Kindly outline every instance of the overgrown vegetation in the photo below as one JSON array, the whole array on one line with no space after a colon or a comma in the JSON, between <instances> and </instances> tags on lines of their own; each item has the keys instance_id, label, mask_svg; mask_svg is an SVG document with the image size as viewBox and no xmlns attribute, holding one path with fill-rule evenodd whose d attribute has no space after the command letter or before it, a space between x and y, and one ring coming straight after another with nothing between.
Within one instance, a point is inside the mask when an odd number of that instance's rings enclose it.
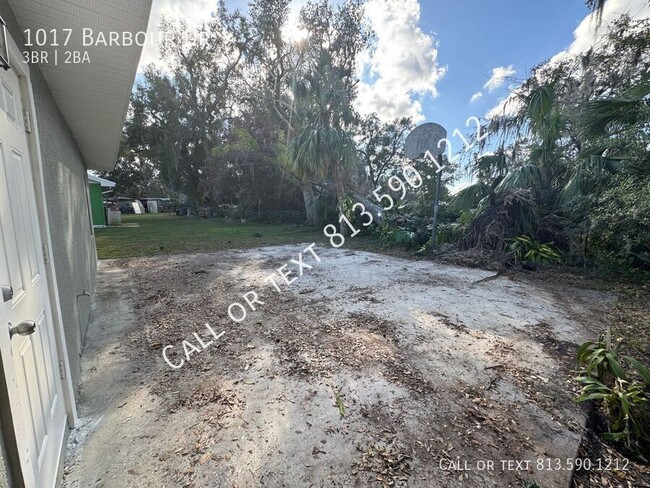
<instances>
[{"instance_id":1,"label":"overgrown vegetation","mask_svg":"<svg viewBox=\"0 0 650 488\"><path fill-rule=\"evenodd\" d=\"M533 240L527 236L520 236L513 239L509 247L516 261L529 261L533 263L540 263L544 264L559 263L562 261L562 255L553 247L552 243L548 244L542 244L537 241Z\"/></svg>"},{"instance_id":2,"label":"overgrown vegetation","mask_svg":"<svg viewBox=\"0 0 650 488\"><path fill-rule=\"evenodd\" d=\"M289 0L252 0L248 12L228 11L221 0L212 18L195 32L182 23L165 20L160 28L164 34L160 52L167 68L148 67L139 79L133 95L117 168L105 176L118 182L117 191L125 196L173 196L199 215L219 215L224 204L232 207L239 218L261 222L303 222L313 226L336 221L344 212L351 221L355 218L346 201L361 202L373 216L373 226L367 231L383 243L419 252L430 246L432 206L435 183L432 165L423 160L409 162L421 173L424 185L406 196L388 186L402 172L404 139L414 125L408 117L385 122L376 113L362 117L356 110L359 54L373 49L373 34L366 22L363 0L307 2L301 9L297 26L289 26ZM577 55L564 54L538 66L501 106L483 121L482 133L490 136L475 143L479 151L462 155L474 182L452 197L448 187L464 175L447 160L436 243L446 249L479 249L493 252L505 260L587 266L603 264L629 270L650 270L650 21L621 17L589 50ZM399 203L384 213L372 192L380 186ZM601 13L605 1L590 1L587 5ZM301 35L287 36L288 27L298 28Z\"/></svg>"},{"instance_id":3,"label":"overgrown vegetation","mask_svg":"<svg viewBox=\"0 0 650 488\"><path fill-rule=\"evenodd\" d=\"M650 369L632 357L620 355L621 342L617 341L612 345L609 333L594 342L587 342L581 345L577 352L577 364L582 368L575 379L583 386L576 401L598 401L602 406L608 421L609 431L602 434L603 439L623 443L626 449L647 463L650 457Z\"/></svg>"},{"instance_id":4,"label":"overgrown vegetation","mask_svg":"<svg viewBox=\"0 0 650 488\"><path fill-rule=\"evenodd\" d=\"M650 55L650 20L633 21L622 16L604 38L587 52L578 56L565 56L540 65L487 122L486 129L492 136L480 142L483 150L493 149L492 154L474 154L469 167L477 181L457 194L450 204L456 211L471 211L472 219L463 240L464 248L479 247L502 251L509 240L524 235L532 242L549 245L552 241L571 263L612 262L629 267L650 270L650 227L647 220L649 199L650 163L647 150L650 139Z\"/></svg>"}]
</instances>

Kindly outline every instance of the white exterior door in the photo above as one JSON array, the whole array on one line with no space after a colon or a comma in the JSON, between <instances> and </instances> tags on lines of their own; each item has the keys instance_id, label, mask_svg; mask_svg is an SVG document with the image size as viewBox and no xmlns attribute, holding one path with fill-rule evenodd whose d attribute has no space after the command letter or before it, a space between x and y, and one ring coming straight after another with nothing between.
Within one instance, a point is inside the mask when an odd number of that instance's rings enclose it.
<instances>
[{"instance_id":1,"label":"white exterior door","mask_svg":"<svg viewBox=\"0 0 650 488\"><path fill-rule=\"evenodd\" d=\"M67 417L59 368L59 362L41 238L26 128L24 123L20 80L14 70L0 71L0 286L11 287L13 291L12 297L0 295L0 348L22 472L27 487L50 488L54 486L61 457L67 424ZM10 332L10 324L15 327L22 323L22 334ZM34 321L33 333L28 334L33 327L27 321Z\"/></svg>"}]
</instances>

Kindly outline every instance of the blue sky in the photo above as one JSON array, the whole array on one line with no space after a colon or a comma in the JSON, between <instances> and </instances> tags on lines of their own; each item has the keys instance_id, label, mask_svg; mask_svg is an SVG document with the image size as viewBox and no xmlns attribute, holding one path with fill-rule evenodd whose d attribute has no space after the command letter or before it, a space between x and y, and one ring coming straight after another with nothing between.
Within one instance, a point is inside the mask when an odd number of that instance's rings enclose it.
<instances>
[{"instance_id":1,"label":"blue sky","mask_svg":"<svg viewBox=\"0 0 650 488\"><path fill-rule=\"evenodd\" d=\"M466 120L470 115L482 116L508 94L508 87L513 81L503 79L504 84L490 92L482 87L490 78L495 67L513 67L515 80L523 81L531 68L568 47L573 41L573 31L589 12L582 0L546 0L542 2L514 0L484 1L461 1L453 2L437 0L421 2L421 26L423 30L435 32L438 43L438 63L447 67L447 71L437 84L438 98L424 100L423 113L428 121L440 122L451 133L454 128L463 129ZM484 95L476 101L470 104L471 96L479 91Z\"/></svg>"},{"instance_id":2,"label":"blue sky","mask_svg":"<svg viewBox=\"0 0 650 488\"><path fill-rule=\"evenodd\" d=\"M492 1L470 0L367 0L367 17L377 34L376 50L364 53L359 59L360 73L358 109L363 113L375 112L386 121L399 116L411 116L418 122L437 122L446 127L449 135L456 129L469 134L464 122L471 116L483 117L509 95L508 88L524 80L534 66L555 56L572 55L588 49L595 39L607 31L609 23L624 12L636 17L650 17L650 3L646 0L610 0L606 2L602 26L596 31L584 0L500 0ZM184 17L190 25L206 20L216 4L216 0L154 0L149 31L156 31L162 13L173 18ZM228 8L246 10L247 0L225 0ZM157 55L149 45L143 53L142 65L152 61ZM298 10L308 0L292 0L292 18L296 19Z\"/></svg>"}]
</instances>

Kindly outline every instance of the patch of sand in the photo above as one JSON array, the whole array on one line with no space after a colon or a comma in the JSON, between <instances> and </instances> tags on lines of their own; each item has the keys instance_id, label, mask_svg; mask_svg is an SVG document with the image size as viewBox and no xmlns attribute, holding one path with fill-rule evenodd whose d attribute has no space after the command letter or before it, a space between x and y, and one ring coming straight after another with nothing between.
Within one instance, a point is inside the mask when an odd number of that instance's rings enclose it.
<instances>
[{"instance_id":1,"label":"patch of sand","mask_svg":"<svg viewBox=\"0 0 650 488\"><path fill-rule=\"evenodd\" d=\"M88 423L71 438L65 480L67 487L184 486L412 486L419 487L520 486L521 480L535 480L545 487L568 487L571 469L537 469L537 459L559 459L565 468L567 459L575 457L584 424L584 412L574 404L570 373L576 344L594 335L586 326L611 297L575 289L551 290L506 277L476 283L494 273L421 261L415 262L366 252L315 248L321 260L279 294L265 279L270 272L296 256L306 246L284 246L242 251L102 262L82 376L81 417ZM180 370L171 370L162 359L162 346L188 340L206 322L227 333L213 346L197 354ZM265 303L238 325L227 317L227 307L253 289ZM507 460L530 461L526 469L508 469ZM494 463L491 470L476 469L490 460ZM450 468L449 460L464 462Z\"/></svg>"}]
</instances>

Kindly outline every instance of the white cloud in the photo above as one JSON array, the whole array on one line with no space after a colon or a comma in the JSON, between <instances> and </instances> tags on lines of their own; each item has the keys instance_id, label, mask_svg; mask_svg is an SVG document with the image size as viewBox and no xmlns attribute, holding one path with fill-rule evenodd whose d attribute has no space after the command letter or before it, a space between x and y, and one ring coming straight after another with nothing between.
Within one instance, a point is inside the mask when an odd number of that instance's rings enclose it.
<instances>
[{"instance_id":1,"label":"white cloud","mask_svg":"<svg viewBox=\"0 0 650 488\"><path fill-rule=\"evenodd\" d=\"M418 25L420 21L420 4L418 0L369 0L366 5L367 16L377 35L376 49L362 54L359 59L360 72L367 76L366 82L359 82L357 107L362 114L375 112L384 120L407 116L413 117L415 121L423 120L421 99L426 96L437 97L436 83L444 76L446 70L437 64L437 44L433 35L423 32ZM216 6L215 0L154 0L148 30L149 38L159 40L159 26L162 15L172 19L184 19L190 29L209 19ZM302 34L297 28L298 11L307 0L293 0L288 25L284 34L291 38L298 38ZM143 50L140 67L152 62L160 64L157 46L150 43Z\"/></svg>"},{"instance_id":2,"label":"white cloud","mask_svg":"<svg viewBox=\"0 0 650 488\"><path fill-rule=\"evenodd\" d=\"M190 28L199 26L203 22L210 19L210 15L215 9L217 3L213 0L153 0L149 22L148 33L149 42L144 46L140 61L140 67L144 66L150 63L159 61L158 46L160 37L159 28L160 22L163 15L170 19L184 19Z\"/></svg>"},{"instance_id":3,"label":"white cloud","mask_svg":"<svg viewBox=\"0 0 650 488\"><path fill-rule=\"evenodd\" d=\"M433 36L422 31L418 24L420 20L420 5L418 0L369 0L366 5L366 14L377 36L375 50L371 53L364 53L360 60L361 73L373 81L359 83L357 109L364 114L375 112L384 120L407 116L413 117L416 122L423 120L421 99L426 96L437 97L436 83L444 76L446 69L437 64L437 44Z\"/></svg>"},{"instance_id":4,"label":"white cloud","mask_svg":"<svg viewBox=\"0 0 650 488\"><path fill-rule=\"evenodd\" d=\"M588 14L574 31L574 40L569 47L552 57L548 64L557 62L588 51L593 45L610 31L612 22L618 19L621 15L626 14L633 19L640 19L650 17L650 3L645 0L608 0L605 4L600 27L596 21L594 13ZM497 116L514 114L521 106L521 100L513 95L511 95L500 100L498 104L486 113L485 118L489 119Z\"/></svg>"},{"instance_id":5,"label":"white cloud","mask_svg":"<svg viewBox=\"0 0 650 488\"><path fill-rule=\"evenodd\" d=\"M506 67L504 66L496 67L492 69L492 75L489 80L485 83L484 88L491 92L500 87L505 83L507 78L512 76L517 73L513 66L514 65L510 65Z\"/></svg>"},{"instance_id":6,"label":"white cloud","mask_svg":"<svg viewBox=\"0 0 650 488\"><path fill-rule=\"evenodd\" d=\"M550 62L559 61L573 55L581 54L589 50L595 42L603 36L610 32L612 22L619 18L622 14L627 14L633 19L640 19L650 17L650 3L646 0L608 0L605 5L602 15L602 20L599 27L595 17L595 13L591 13L584 18L574 32L574 40L568 48L555 55Z\"/></svg>"},{"instance_id":7,"label":"white cloud","mask_svg":"<svg viewBox=\"0 0 650 488\"><path fill-rule=\"evenodd\" d=\"M480 99L483 95L484 94L480 91L478 91L473 94L470 100L470 103L472 103Z\"/></svg>"},{"instance_id":8,"label":"white cloud","mask_svg":"<svg viewBox=\"0 0 650 488\"><path fill-rule=\"evenodd\" d=\"M153 0L148 30L148 38L153 39L153 42L149 42L144 46L140 62L140 68L152 62L160 64L158 52L158 46L160 37L159 27L162 16L172 20L184 20L190 29L196 28L205 22L211 19L211 15L217 8L217 0ZM306 4L308 0L293 0L290 8L289 19L283 33L289 38L294 40L303 38L305 33L298 28L298 15L301 8ZM229 1L226 5L231 12L236 6L243 7L246 2L242 1L235 2ZM336 4L341 0L335 0Z\"/></svg>"},{"instance_id":9,"label":"white cloud","mask_svg":"<svg viewBox=\"0 0 650 488\"><path fill-rule=\"evenodd\" d=\"M520 98L512 94L499 100L498 104L487 112L485 116L485 119L489 120L496 117L501 116L515 115L521 109L523 102Z\"/></svg>"}]
</instances>

